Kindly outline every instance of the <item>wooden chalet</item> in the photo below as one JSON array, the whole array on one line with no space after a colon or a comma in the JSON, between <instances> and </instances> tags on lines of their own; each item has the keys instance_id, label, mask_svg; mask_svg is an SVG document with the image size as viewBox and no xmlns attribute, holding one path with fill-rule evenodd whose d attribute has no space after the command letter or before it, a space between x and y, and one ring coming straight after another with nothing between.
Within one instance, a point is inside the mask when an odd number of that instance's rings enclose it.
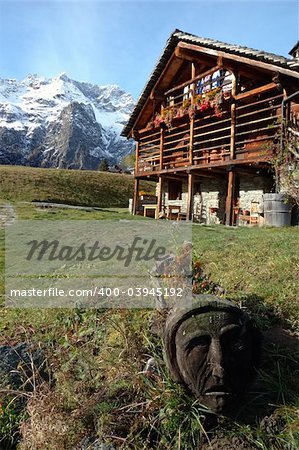
<instances>
[{"instance_id":1,"label":"wooden chalet","mask_svg":"<svg viewBox=\"0 0 299 450\"><path fill-rule=\"evenodd\" d=\"M121 134L136 141L135 191L133 202L133 212L149 214L153 210L156 218L161 217L184 219L207 223L246 224L261 224L262 218L263 194L274 191L273 159L286 143L287 135L298 136L299 91L299 71L298 44L292 50L293 57L289 59L278 55L195 36L176 29L168 40L161 56L136 104L134 111ZM139 180L151 180L157 182L156 200L150 200L150 205L143 204L139 194Z\"/></svg>"}]
</instances>

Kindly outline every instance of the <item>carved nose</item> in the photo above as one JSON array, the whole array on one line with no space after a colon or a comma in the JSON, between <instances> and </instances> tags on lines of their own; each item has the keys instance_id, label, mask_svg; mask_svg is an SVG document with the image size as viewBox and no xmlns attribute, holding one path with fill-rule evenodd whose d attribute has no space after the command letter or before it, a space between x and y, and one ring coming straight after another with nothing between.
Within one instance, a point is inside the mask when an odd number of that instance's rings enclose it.
<instances>
[{"instance_id":1,"label":"carved nose","mask_svg":"<svg viewBox=\"0 0 299 450\"><path fill-rule=\"evenodd\" d=\"M217 340L212 339L212 341L210 347L210 356L209 360L211 367L213 376L223 379L224 375L223 360L223 354L221 346L219 341Z\"/></svg>"}]
</instances>

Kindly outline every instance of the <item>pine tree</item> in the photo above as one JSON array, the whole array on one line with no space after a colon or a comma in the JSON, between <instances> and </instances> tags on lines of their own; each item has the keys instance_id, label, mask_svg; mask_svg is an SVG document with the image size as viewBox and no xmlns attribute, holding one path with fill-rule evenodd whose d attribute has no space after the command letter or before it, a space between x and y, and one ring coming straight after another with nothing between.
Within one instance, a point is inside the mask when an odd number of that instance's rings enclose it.
<instances>
[{"instance_id":1,"label":"pine tree","mask_svg":"<svg viewBox=\"0 0 299 450\"><path fill-rule=\"evenodd\" d=\"M106 159L105 159L101 160L101 161L98 168L99 171L109 171L109 167L108 163Z\"/></svg>"}]
</instances>

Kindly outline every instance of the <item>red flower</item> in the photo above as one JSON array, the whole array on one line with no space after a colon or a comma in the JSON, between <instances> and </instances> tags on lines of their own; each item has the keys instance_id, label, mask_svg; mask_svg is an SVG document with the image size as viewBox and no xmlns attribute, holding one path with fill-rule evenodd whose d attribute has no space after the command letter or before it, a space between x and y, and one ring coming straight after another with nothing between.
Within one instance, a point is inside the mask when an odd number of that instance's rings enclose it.
<instances>
[{"instance_id":1,"label":"red flower","mask_svg":"<svg viewBox=\"0 0 299 450\"><path fill-rule=\"evenodd\" d=\"M202 112L206 110L210 107L210 105L209 101L204 101L204 102L200 104L199 109L200 112Z\"/></svg>"}]
</instances>

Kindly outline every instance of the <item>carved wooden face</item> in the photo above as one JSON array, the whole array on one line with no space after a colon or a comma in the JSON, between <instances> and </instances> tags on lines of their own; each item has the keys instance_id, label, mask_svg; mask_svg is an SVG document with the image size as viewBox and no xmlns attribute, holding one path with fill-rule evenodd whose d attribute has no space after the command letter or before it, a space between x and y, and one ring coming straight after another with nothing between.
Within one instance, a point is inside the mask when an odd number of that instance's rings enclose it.
<instances>
[{"instance_id":1,"label":"carved wooden face","mask_svg":"<svg viewBox=\"0 0 299 450\"><path fill-rule=\"evenodd\" d=\"M242 315L229 311L219 311L202 313L188 318L179 326L175 338L177 364L183 380L192 392L199 398L200 402L216 412L220 412L233 405L246 388L251 380L253 373L253 337Z\"/></svg>"}]
</instances>

